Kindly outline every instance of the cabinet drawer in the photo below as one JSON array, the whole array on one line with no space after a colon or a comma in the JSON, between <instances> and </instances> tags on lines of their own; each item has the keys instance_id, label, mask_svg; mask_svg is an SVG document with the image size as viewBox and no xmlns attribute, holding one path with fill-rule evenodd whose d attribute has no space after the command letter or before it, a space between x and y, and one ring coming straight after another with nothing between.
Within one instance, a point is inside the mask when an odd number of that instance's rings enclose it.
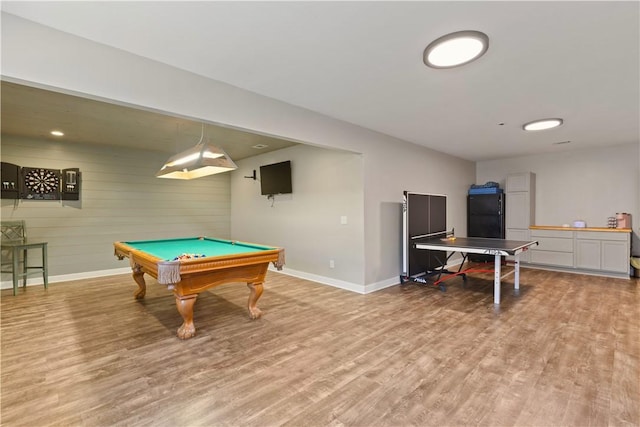
<instances>
[{"instance_id":1,"label":"cabinet drawer","mask_svg":"<svg viewBox=\"0 0 640 427\"><path fill-rule=\"evenodd\" d=\"M576 231L576 238L579 239L607 240L614 241L626 241L628 238L628 233L619 232L593 231L595 232L583 231Z\"/></svg>"},{"instance_id":2,"label":"cabinet drawer","mask_svg":"<svg viewBox=\"0 0 640 427\"><path fill-rule=\"evenodd\" d=\"M573 236L573 231L569 230L565 231L561 230L553 230L535 229L531 229L531 237L555 237L562 238L573 239L574 235Z\"/></svg>"},{"instance_id":3,"label":"cabinet drawer","mask_svg":"<svg viewBox=\"0 0 640 427\"><path fill-rule=\"evenodd\" d=\"M572 238L566 239L568 238L544 237L540 237L532 236L532 240L537 240L539 244L536 248L538 250L546 251L569 252L573 253L574 249L574 242Z\"/></svg>"},{"instance_id":4,"label":"cabinet drawer","mask_svg":"<svg viewBox=\"0 0 640 427\"><path fill-rule=\"evenodd\" d=\"M564 252L548 251L530 250L530 258L532 263L537 264L553 265L567 267L574 267L574 257L573 253Z\"/></svg>"}]
</instances>

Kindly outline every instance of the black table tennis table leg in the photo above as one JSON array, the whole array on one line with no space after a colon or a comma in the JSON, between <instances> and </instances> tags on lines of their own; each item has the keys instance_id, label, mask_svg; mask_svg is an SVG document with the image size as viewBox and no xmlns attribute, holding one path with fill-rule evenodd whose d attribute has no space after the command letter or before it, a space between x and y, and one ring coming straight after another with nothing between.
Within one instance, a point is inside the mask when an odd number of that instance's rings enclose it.
<instances>
[{"instance_id":1,"label":"black table tennis table leg","mask_svg":"<svg viewBox=\"0 0 640 427\"><path fill-rule=\"evenodd\" d=\"M467 253L462 253L463 258L457 271L455 272L450 271L445 268L448 261L456 252L451 252L443 262L438 256L434 254L434 257L440 265L434 270L429 271L420 276L411 277L407 276L400 276L400 283L403 284L410 281L422 284L435 286L439 287L441 291L446 292L446 287L443 283L442 275L445 274L448 276L462 276L464 282L467 281L466 273L461 273L463 267L467 259ZM435 281L431 282L427 280L424 276L436 276Z\"/></svg>"},{"instance_id":2,"label":"black table tennis table leg","mask_svg":"<svg viewBox=\"0 0 640 427\"><path fill-rule=\"evenodd\" d=\"M449 260L456 252L451 252L445 259L444 263L439 259L437 255L433 255L438 261L441 265L436 279L433 285L439 287L442 291L446 291L446 286L442 283L446 278L442 278L442 274L445 273L449 276L460 276L463 278L463 282L466 283L467 277L466 273L461 272L463 267L467 260L468 254L463 252L460 252L463 257L458 269L456 272L452 272L446 269L446 265Z\"/></svg>"}]
</instances>

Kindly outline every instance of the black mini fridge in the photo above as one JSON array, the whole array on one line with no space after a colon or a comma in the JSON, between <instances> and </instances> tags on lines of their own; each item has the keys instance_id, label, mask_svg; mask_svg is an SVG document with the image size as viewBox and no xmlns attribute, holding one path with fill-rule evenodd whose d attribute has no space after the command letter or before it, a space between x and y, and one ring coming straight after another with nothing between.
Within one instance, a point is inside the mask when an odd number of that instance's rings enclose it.
<instances>
[{"instance_id":1,"label":"black mini fridge","mask_svg":"<svg viewBox=\"0 0 640 427\"><path fill-rule=\"evenodd\" d=\"M498 194L478 194L468 195L467 235L470 237L505 238L505 196L502 192ZM479 262L490 262L494 260L494 255L469 254L469 260Z\"/></svg>"}]
</instances>

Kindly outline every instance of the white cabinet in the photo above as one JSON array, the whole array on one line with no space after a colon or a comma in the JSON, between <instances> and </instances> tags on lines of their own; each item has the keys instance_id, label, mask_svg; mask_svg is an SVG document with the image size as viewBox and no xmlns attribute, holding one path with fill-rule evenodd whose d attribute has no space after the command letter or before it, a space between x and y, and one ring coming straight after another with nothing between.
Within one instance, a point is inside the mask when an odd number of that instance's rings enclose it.
<instances>
[{"instance_id":1,"label":"white cabinet","mask_svg":"<svg viewBox=\"0 0 640 427\"><path fill-rule=\"evenodd\" d=\"M508 240L525 241L529 241L530 239L530 234L529 230L513 229L509 229L508 231L507 229L506 239Z\"/></svg>"},{"instance_id":2,"label":"white cabinet","mask_svg":"<svg viewBox=\"0 0 640 427\"><path fill-rule=\"evenodd\" d=\"M530 251L530 260L531 264L584 273L608 275L619 277L628 277L629 271L630 242L631 230L620 231L616 229L590 228L581 229L557 227L542 227L534 226L531 230L531 239L539 242L539 246L534 246Z\"/></svg>"},{"instance_id":3,"label":"white cabinet","mask_svg":"<svg viewBox=\"0 0 640 427\"><path fill-rule=\"evenodd\" d=\"M528 172L508 175L506 181L506 210L505 225L506 239L511 240L530 241L529 226L534 223L535 174ZM525 252L520 257L521 262L530 262L530 256L529 252Z\"/></svg>"},{"instance_id":4,"label":"white cabinet","mask_svg":"<svg viewBox=\"0 0 640 427\"><path fill-rule=\"evenodd\" d=\"M576 242L576 267L580 268L597 270L601 269L601 242L598 240L578 239Z\"/></svg>"},{"instance_id":5,"label":"white cabinet","mask_svg":"<svg viewBox=\"0 0 640 427\"><path fill-rule=\"evenodd\" d=\"M514 229L522 229L527 230L531 224L530 201L530 193L526 192L507 192L506 215L506 222L507 228Z\"/></svg>"},{"instance_id":6,"label":"white cabinet","mask_svg":"<svg viewBox=\"0 0 640 427\"><path fill-rule=\"evenodd\" d=\"M506 192L529 192L532 190L534 183L535 175L529 172L511 174L507 176L506 187Z\"/></svg>"},{"instance_id":7,"label":"white cabinet","mask_svg":"<svg viewBox=\"0 0 640 427\"><path fill-rule=\"evenodd\" d=\"M598 232L576 231L576 268L599 270L610 272L628 273L630 252L629 242L630 236L628 233L609 232Z\"/></svg>"},{"instance_id":8,"label":"white cabinet","mask_svg":"<svg viewBox=\"0 0 640 427\"><path fill-rule=\"evenodd\" d=\"M601 265L601 269L607 271L618 272L628 274L630 261L629 244L628 242L609 241L603 241L601 244L602 252Z\"/></svg>"}]
</instances>

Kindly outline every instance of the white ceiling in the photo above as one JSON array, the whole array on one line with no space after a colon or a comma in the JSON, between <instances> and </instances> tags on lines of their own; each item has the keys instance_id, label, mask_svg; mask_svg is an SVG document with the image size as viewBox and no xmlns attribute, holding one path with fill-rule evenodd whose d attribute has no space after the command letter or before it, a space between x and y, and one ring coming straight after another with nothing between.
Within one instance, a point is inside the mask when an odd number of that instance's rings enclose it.
<instances>
[{"instance_id":1,"label":"white ceiling","mask_svg":"<svg viewBox=\"0 0 640 427\"><path fill-rule=\"evenodd\" d=\"M469 160L479 160L638 142L640 130L640 3L607 1L463 2L321 2L24 2L2 1L2 10L33 21L374 130ZM433 39L458 30L480 30L490 37L489 51L477 61L460 68L445 70L427 68L422 61L423 48ZM520 127L528 121L557 116L566 121L561 128L525 134Z\"/></svg>"}]
</instances>

